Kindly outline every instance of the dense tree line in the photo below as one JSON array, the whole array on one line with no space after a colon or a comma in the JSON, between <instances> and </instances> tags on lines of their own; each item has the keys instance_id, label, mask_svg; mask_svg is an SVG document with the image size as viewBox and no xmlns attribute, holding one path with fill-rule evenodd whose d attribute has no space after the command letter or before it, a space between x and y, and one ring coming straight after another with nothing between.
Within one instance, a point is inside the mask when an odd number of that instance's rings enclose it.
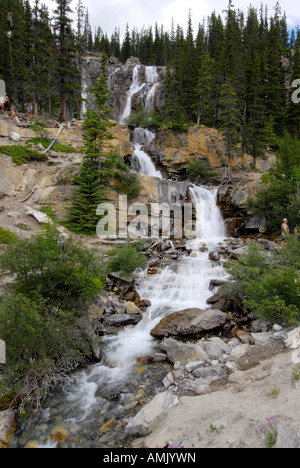
<instances>
[{"instance_id":1,"label":"dense tree line","mask_svg":"<svg viewBox=\"0 0 300 468\"><path fill-rule=\"evenodd\" d=\"M293 80L298 79L300 70L300 31L288 31L286 19L278 3L270 16L267 8L262 5L259 11L250 5L246 14L233 6L232 0L229 0L224 20L214 12L193 32L192 13L189 14L186 33L180 25L175 28L174 21L169 32L156 24L154 28L130 30L128 24L123 41L117 28L110 38L99 26L93 34L90 24L88 11L79 0L76 6L77 21L72 21L70 17L72 0L55 0L57 5L52 19L46 6L37 0L32 4L27 0L2 0L0 15L0 77L6 81L9 94L20 104L28 98L34 99L36 112L58 112L62 121L68 116L80 116L81 109L80 92L81 80L79 71L85 51L103 52L108 56L112 55L124 62L131 56L139 57L143 64L167 67L165 86L165 104L159 116L162 121L177 124L196 123L220 128L226 124L232 112L237 123L243 149L253 154L254 160L263 153L268 137L272 132L281 134L286 127L295 135L299 136L300 109L291 99ZM231 101L228 109L225 104L229 89L235 103L234 109Z\"/></svg>"}]
</instances>

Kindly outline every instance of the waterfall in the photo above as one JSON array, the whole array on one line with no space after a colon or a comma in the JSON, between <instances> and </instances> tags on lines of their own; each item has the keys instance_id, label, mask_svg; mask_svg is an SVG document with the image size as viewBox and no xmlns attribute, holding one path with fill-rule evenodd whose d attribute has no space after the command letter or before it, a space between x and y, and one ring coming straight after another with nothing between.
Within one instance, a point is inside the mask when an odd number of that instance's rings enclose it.
<instances>
[{"instance_id":1,"label":"waterfall","mask_svg":"<svg viewBox=\"0 0 300 468\"><path fill-rule=\"evenodd\" d=\"M190 189L190 191L193 203L196 210L197 217L196 228L196 238L205 240L222 239L226 236L226 229L221 212L217 205L217 189L208 189L205 187L193 185Z\"/></svg>"},{"instance_id":2,"label":"waterfall","mask_svg":"<svg viewBox=\"0 0 300 468\"><path fill-rule=\"evenodd\" d=\"M127 93L127 100L125 108L120 120L121 125L126 123L126 119L130 116L131 112L132 99L133 95L137 93L144 87L146 83L139 84L139 72L141 65L136 65L133 69L133 74L132 83L128 92Z\"/></svg>"},{"instance_id":3,"label":"waterfall","mask_svg":"<svg viewBox=\"0 0 300 468\"><path fill-rule=\"evenodd\" d=\"M146 80L147 84L151 84L151 87L149 92L147 93L145 103L145 110L150 113L153 109L154 105L154 101L156 89L158 87L159 83L159 76L157 72L157 67L153 66L147 66L146 69Z\"/></svg>"},{"instance_id":4,"label":"waterfall","mask_svg":"<svg viewBox=\"0 0 300 468\"><path fill-rule=\"evenodd\" d=\"M158 324L161 319L171 313L193 307L204 309L208 308L206 301L213 294L209 289L211 279L226 279L228 275L221 262L213 262L209 260L209 251L224 243L225 230L223 219L216 203L216 190L210 190L204 187L191 186L190 191L197 214L200 213L198 231L199 237L186 242L192 250L191 256L183 256L172 262L155 275L148 275L146 270L137 273L136 288L141 297L150 301L151 305L143 315L142 319L137 325L127 326L116 335L107 335L102 338L105 354L105 362L91 365L87 370L79 371L75 382L57 391L57 396L51 397L39 415L39 420L27 437L36 440L36 432L44 434L39 446L44 447L52 428L57 422L57 413L60 417L60 421L67 429L74 440L86 432L90 428L91 433L99 429L99 418L105 414L106 421L111 418L123 418L127 408L122 406L123 399L130 395L129 389L136 374L136 357L151 354L156 341L149 333ZM105 396L115 394L122 395L117 403ZM142 138L151 138L146 131ZM55 444L49 443L49 447L55 448ZM170 242L170 253L174 248ZM141 137L142 132L137 132Z\"/></svg>"},{"instance_id":5,"label":"waterfall","mask_svg":"<svg viewBox=\"0 0 300 468\"><path fill-rule=\"evenodd\" d=\"M131 159L132 163L132 169L139 173L162 179L160 171L156 170L155 166L152 160L148 154L142 150L142 146L150 143L155 136L155 134L146 129L141 128L137 128L134 130L133 143L134 147L134 151L133 155Z\"/></svg>"}]
</instances>

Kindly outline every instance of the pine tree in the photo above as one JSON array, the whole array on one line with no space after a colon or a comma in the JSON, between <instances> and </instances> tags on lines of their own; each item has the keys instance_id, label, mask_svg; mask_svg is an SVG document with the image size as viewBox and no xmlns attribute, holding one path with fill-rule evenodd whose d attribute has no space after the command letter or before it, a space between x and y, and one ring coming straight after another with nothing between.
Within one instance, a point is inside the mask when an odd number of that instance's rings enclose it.
<instances>
[{"instance_id":1,"label":"pine tree","mask_svg":"<svg viewBox=\"0 0 300 468\"><path fill-rule=\"evenodd\" d=\"M298 101L299 92L297 95L297 89L299 89L299 84L298 80L300 79L300 31L298 30L292 56L292 69L291 78L290 82L291 86L296 83L298 88L292 87L291 90L289 100L288 118L289 126L291 133L294 137L300 137L300 104ZM294 96L296 91L296 99Z\"/></svg>"},{"instance_id":2,"label":"pine tree","mask_svg":"<svg viewBox=\"0 0 300 468\"><path fill-rule=\"evenodd\" d=\"M105 141L111 137L109 115L110 109L107 103L109 95L108 94L107 77L105 72L104 57L102 61L102 72L94 87L89 90L93 98L87 111L84 126L84 159L81 167L79 176L74 179L77 185L75 193L72 199L72 205L69 210L70 216L69 225L71 229L88 233L95 233L97 223L99 219L96 214L97 206L105 200L107 178L110 174L108 160L111 156L104 152L105 146Z\"/></svg>"},{"instance_id":3,"label":"pine tree","mask_svg":"<svg viewBox=\"0 0 300 468\"><path fill-rule=\"evenodd\" d=\"M225 144L225 153L228 164L229 172L228 176L230 181L232 178L232 156L233 152L240 151L239 146L241 139L239 131L240 129L240 113L238 107L238 99L237 94L230 81L222 86L220 103L221 109L221 119L222 125L220 129L222 133ZM226 176L226 170L225 173Z\"/></svg>"},{"instance_id":4,"label":"pine tree","mask_svg":"<svg viewBox=\"0 0 300 468\"><path fill-rule=\"evenodd\" d=\"M56 35L57 43L56 66L60 96L60 111L59 120L62 122L66 121L66 109L68 92L73 95L75 90L79 88L78 80L79 74L75 61L76 55L76 48L74 36L72 30L72 21L70 17L72 11L70 7L71 0L55 0L57 4L57 8L54 12L54 20L55 18L54 28Z\"/></svg>"}]
</instances>

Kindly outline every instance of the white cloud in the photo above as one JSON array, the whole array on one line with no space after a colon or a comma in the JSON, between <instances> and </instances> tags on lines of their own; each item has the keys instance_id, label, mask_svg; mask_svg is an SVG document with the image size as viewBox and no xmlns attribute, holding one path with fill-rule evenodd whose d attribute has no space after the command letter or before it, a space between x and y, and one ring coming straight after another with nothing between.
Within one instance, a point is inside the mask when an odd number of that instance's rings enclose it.
<instances>
[{"instance_id":1,"label":"white cloud","mask_svg":"<svg viewBox=\"0 0 300 468\"><path fill-rule=\"evenodd\" d=\"M163 25L165 31L170 31L172 22L172 18L174 18L175 28L179 24L185 31L187 27L189 9L191 9L194 30L197 31L198 25L200 23L215 10L217 14L221 14L228 7L228 0L215 0L212 2L208 0L112 0L106 2L103 0L83 0L84 6L88 8L91 25L93 30L99 26L110 36L116 28L120 28L121 34L124 34L127 22L131 31L135 27L139 30L143 27L154 26L157 21L159 27ZM290 28L300 26L300 11L298 5L298 0L283 0L279 1L282 11L286 12L288 24ZM271 0L267 1L259 0L234 0L233 2L235 9L241 9L246 15L250 4L259 10L262 3L268 7L269 15L273 15L273 10L278 0ZM51 8L56 5L53 0L42 0ZM77 4L77 0L73 0L72 7L74 11Z\"/></svg>"}]
</instances>

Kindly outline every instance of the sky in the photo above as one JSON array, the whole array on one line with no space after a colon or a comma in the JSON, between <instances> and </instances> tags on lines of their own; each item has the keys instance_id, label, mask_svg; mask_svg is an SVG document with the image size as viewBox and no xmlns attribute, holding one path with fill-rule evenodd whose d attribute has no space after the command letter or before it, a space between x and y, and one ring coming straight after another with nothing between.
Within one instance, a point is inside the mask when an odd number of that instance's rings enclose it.
<instances>
[{"instance_id":1,"label":"sky","mask_svg":"<svg viewBox=\"0 0 300 468\"><path fill-rule=\"evenodd\" d=\"M135 27L139 30L144 27L153 26L157 23L159 27L163 25L165 31L171 31L172 19L174 20L175 29L178 23L186 32L189 12L190 8L191 10L194 31L197 32L199 23L202 23L214 10L217 14L221 14L227 8L228 0L119 0L82 0L84 5L88 10L93 33L96 27L100 26L104 33L107 33L109 38L116 28L120 29L121 36L122 38L126 29L126 24L128 23L130 31ZM279 0L282 11L286 13L288 25L290 29L300 26L300 15L299 0ZM268 1L256 0L233 0L233 4L236 10L240 9L246 14L250 4L259 10L262 3L268 7L270 17L273 13L277 0ZM55 0L42 0L51 10L55 4ZM74 10L79 0L72 0L71 6Z\"/></svg>"}]
</instances>

